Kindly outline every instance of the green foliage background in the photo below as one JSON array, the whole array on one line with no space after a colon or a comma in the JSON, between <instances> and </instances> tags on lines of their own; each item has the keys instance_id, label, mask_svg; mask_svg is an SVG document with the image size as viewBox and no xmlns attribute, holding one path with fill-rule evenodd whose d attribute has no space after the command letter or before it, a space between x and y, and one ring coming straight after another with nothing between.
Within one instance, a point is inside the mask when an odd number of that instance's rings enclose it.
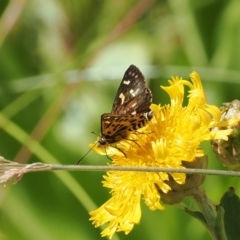
<instances>
[{"instance_id":1,"label":"green foliage background","mask_svg":"<svg viewBox=\"0 0 240 240\"><path fill-rule=\"evenodd\" d=\"M1 0L0 8L0 154L7 159L23 163L42 162L50 163L73 164L89 149L88 144L94 142L97 138L90 132L94 131L98 136L100 129L100 114L110 111L113 99L124 72L130 64L134 64L140 68L148 80L154 96L154 102L163 104L169 102L167 95L159 89L159 85L166 85L171 76L181 76L187 79L193 70L197 71L201 76L209 103L220 106L222 102L228 102L240 96L240 43L240 28L239 1L213 0L194 1L180 0L159 1L155 0L104 1L74 0L15 0L9 1ZM103 173L95 172L61 172L34 173L25 175L21 181L15 185L0 186L0 239L7 240L17 239L22 240L85 239L100 239L100 228L95 229L89 220L88 212L102 205L109 197L108 189L104 189L101 184ZM211 239L205 229L195 220L186 215L180 208L169 206L163 211L151 211L142 203L142 220L129 235L121 233L115 235L113 239L196 239ZM203 186L209 198L218 203L222 194L229 186L233 186L239 194L239 179L208 176ZM106 165L110 160L91 151L82 162L87 165ZM209 156L209 168L224 169L212 153L207 142L204 147ZM192 201L186 201L187 207L194 208Z\"/></svg>"}]
</instances>

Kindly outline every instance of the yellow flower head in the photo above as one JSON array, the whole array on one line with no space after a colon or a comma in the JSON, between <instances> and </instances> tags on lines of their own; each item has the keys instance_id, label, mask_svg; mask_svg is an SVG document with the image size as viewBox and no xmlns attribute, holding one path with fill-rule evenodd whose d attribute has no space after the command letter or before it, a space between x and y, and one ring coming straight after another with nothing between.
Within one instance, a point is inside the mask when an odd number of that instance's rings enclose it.
<instances>
[{"instance_id":1,"label":"yellow flower head","mask_svg":"<svg viewBox=\"0 0 240 240\"><path fill-rule=\"evenodd\" d=\"M199 146L202 141L215 138L222 139L226 139L231 130L227 130L211 132L210 129L218 125L220 120L221 112L217 107L207 104L199 75L195 72L193 72L189 81L176 77L169 81L170 86L161 88L169 94L172 104L163 106L152 104L151 108L154 113L152 120L144 127L135 132L130 133L127 140L122 140L116 144L116 147L109 146L102 148L95 146L94 150L101 154L106 154L112 158L112 164L118 166L128 166L174 168L183 168L182 161L192 162L196 157L200 157L204 155L202 150L199 150ZM163 193L167 193L172 188L166 183L169 178L169 174L162 172L129 172L109 171L105 177L104 186L111 189L112 198L95 211L90 212L91 218L96 227L108 222L108 225L101 235L112 237L115 232L124 231L127 235L132 229L135 224L140 222L141 215L140 201L142 197L151 210L164 209L160 202L161 197L158 190L159 188ZM184 184L186 175L182 173L171 173L171 178L179 184ZM189 87L188 102L187 106L183 106L183 103L185 91L184 86Z\"/></svg>"}]
</instances>

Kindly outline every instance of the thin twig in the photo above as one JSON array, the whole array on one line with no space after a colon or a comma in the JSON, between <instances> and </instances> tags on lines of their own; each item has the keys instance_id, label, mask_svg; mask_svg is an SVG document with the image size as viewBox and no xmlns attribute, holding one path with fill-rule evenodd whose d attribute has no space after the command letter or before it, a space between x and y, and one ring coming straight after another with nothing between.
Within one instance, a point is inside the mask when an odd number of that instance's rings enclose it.
<instances>
[{"instance_id":1,"label":"thin twig","mask_svg":"<svg viewBox=\"0 0 240 240\"><path fill-rule=\"evenodd\" d=\"M211 175L215 175L235 177L240 177L240 172L224 170L197 169L183 168L170 168L148 167L140 167L118 166L98 166L70 165L50 164L40 163L40 162L29 164L21 164L7 160L1 157L0 158L0 182L5 184L10 181L18 182L25 173L33 172L54 171L58 170L73 171L126 171L149 172L158 172L177 173L194 174Z\"/></svg>"},{"instance_id":2,"label":"thin twig","mask_svg":"<svg viewBox=\"0 0 240 240\"><path fill-rule=\"evenodd\" d=\"M234 177L240 177L240 172L231 171L225 170L218 170L202 169L198 169L186 168L188 169L180 168L170 168L150 167L138 167L118 166L96 166L66 165L61 165L53 164L55 165L51 165L51 170L57 170L78 171L127 171L148 172L157 172L178 173L192 174L213 175L229 176Z\"/></svg>"}]
</instances>

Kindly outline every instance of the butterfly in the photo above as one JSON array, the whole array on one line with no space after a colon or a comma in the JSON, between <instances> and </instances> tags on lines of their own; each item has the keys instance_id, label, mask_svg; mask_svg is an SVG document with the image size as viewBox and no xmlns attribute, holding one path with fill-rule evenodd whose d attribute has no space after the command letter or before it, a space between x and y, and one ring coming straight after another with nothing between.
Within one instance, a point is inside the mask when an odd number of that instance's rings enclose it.
<instances>
[{"instance_id":1,"label":"butterfly","mask_svg":"<svg viewBox=\"0 0 240 240\"><path fill-rule=\"evenodd\" d=\"M139 69L135 65L131 65L126 71L121 82L119 87L113 104L111 113L104 113L101 117L101 135L98 140L98 146L102 147L116 143L122 140L127 138L130 133L139 129L143 127L150 121L153 116L153 112L151 111L150 106L152 102L152 94L150 89L146 85L145 79L143 75Z\"/></svg>"}]
</instances>

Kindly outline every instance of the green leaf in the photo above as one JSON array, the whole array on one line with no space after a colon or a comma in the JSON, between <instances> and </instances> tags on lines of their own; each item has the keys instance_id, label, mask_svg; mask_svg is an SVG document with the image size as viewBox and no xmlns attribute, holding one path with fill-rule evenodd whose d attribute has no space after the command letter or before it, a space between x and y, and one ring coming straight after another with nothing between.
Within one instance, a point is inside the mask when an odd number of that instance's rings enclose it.
<instances>
[{"instance_id":1,"label":"green leaf","mask_svg":"<svg viewBox=\"0 0 240 240\"><path fill-rule=\"evenodd\" d=\"M239 197L235 194L235 189L232 187L230 187L227 192L223 195L220 202L220 206L224 209L224 224L227 237L228 240L236 240L240 239L240 201Z\"/></svg>"}]
</instances>

